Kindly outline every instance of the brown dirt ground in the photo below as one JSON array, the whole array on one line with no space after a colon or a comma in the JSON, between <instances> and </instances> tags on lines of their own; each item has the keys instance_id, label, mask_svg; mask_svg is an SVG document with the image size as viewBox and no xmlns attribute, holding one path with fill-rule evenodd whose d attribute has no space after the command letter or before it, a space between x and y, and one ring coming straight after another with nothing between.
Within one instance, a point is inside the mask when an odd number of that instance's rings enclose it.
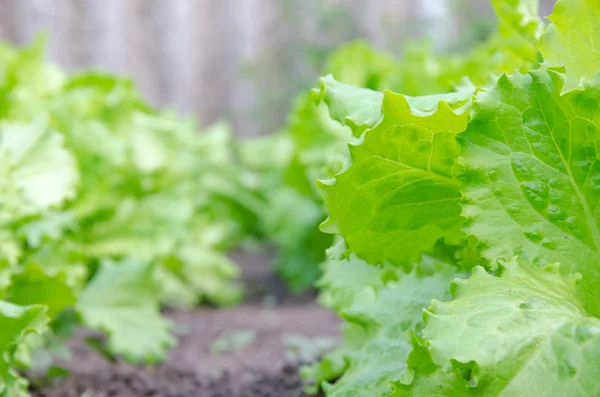
<instances>
[{"instance_id":1,"label":"brown dirt ground","mask_svg":"<svg viewBox=\"0 0 600 397\"><path fill-rule=\"evenodd\" d=\"M297 373L297 364L287 362L284 356L286 348L281 336L293 334L308 338L323 337L337 338L339 322L336 315L314 304L314 292L296 296L289 296L281 282L271 272L268 253L255 253L241 252L232 255L233 259L242 266L247 287L247 302L239 306L225 309L201 308L191 311L174 311L166 313L176 324L179 335L179 344L170 351L165 362L155 366L134 366L123 363L112 364L98 355L77 338L72 343L73 356L66 366L72 373L62 381L32 389L34 397L135 397L139 396L172 397L302 397L302 385ZM225 330L254 330L255 339L240 349L216 355L210 351L214 343Z\"/></svg>"}]
</instances>

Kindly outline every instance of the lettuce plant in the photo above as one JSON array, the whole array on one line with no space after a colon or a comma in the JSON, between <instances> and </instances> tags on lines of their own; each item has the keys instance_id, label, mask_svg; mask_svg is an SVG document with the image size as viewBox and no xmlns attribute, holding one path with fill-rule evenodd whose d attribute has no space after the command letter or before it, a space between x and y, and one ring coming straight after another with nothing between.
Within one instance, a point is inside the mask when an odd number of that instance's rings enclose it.
<instances>
[{"instance_id":1,"label":"lettuce plant","mask_svg":"<svg viewBox=\"0 0 600 397\"><path fill-rule=\"evenodd\" d=\"M558 0L550 25L544 29L537 15L537 2L530 0L493 0L499 18L498 33L465 57L444 56L456 67L448 77L454 86L436 92L379 93L344 85L327 76L315 96L328 104L331 117L354 128L361 141L350 145L351 165L321 185L330 215L322 228L339 236L321 280L321 303L338 311L344 320L344 345L302 373L330 396L594 396L600 394L600 319L598 184L600 83L596 53L598 3L593 1Z\"/></svg>"},{"instance_id":2,"label":"lettuce plant","mask_svg":"<svg viewBox=\"0 0 600 397\"><path fill-rule=\"evenodd\" d=\"M161 305L189 307L204 301L225 305L237 302L242 294L236 279L239 271L223 252L252 230L256 197L246 186L246 179L235 161L232 137L225 125L217 125L199 135L193 122L153 108L143 101L130 80L96 72L69 75L45 61L43 41L39 40L27 48L0 47L0 271L0 396L24 396L27 381L18 376L17 369L33 364L30 353L34 350L55 349L61 337L77 324L106 333L106 345L101 347L107 355L120 355L131 362L154 362L162 359L167 348L175 343L171 323L160 314Z\"/></svg>"}]
</instances>

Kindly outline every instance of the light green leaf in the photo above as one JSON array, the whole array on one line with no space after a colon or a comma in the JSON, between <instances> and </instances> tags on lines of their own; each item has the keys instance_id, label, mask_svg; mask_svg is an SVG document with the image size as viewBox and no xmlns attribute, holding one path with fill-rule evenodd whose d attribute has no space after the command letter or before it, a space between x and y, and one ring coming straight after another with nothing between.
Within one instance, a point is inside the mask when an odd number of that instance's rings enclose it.
<instances>
[{"instance_id":1,"label":"light green leaf","mask_svg":"<svg viewBox=\"0 0 600 397\"><path fill-rule=\"evenodd\" d=\"M556 71L538 70L525 75L517 74L502 77L490 92L478 94L468 130L458 136L463 150L459 161L465 166L464 215L469 219L465 230L479 239L481 252L493 265L499 259L506 259L516 255L542 265L559 261L565 274L578 271L584 277L578 288L580 298L588 311L596 315L600 314L600 236L598 207L600 203L600 163L596 147L600 142L600 123L599 110L600 84L594 82L581 91L574 91L560 97L564 76Z\"/></svg>"},{"instance_id":2,"label":"light green leaf","mask_svg":"<svg viewBox=\"0 0 600 397\"><path fill-rule=\"evenodd\" d=\"M9 228L0 228L0 269L5 265L16 265L23 252L21 242L15 234L14 231ZM4 282L0 281L0 290L3 289L3 283Z\"/></svg>"},{"instance_id":3,"label":"light green leaf","mask_svg":"<svg viewBox=\"0 0 600 397\"><path fill-rule=\"evenodd\" d=\"M322 102L316 105L312 95L309 91L308 95L300 95L296 102L286 130L288 138L293 145L293 151L289 153L284 165L288 165L290 161L296 159L300 165L309 168L315 168L320 171L324 167L328 167L334 157L341 155L345 156L347 152L347 144L353 140L351 129L342 125L331 118L326 103ZM272 150L281 150L285 153L286 148L279 142L273 141L274 146Z\"/></svg>"},{"instance_id":4,"label":"light green leaf","mask_svg":"<svg viewBox=\"0 0 600 397\"><path fill-rule=\"evenodd\" d=\"M368 42L361 40L357 40L341 47L331 54L324 69L326 74L332 74L336 80L348 84L358 87L362 87L374 90L381 90L388 87L388 79L393 72L396 66L393 57L386 53L374 49Z\"/></svg>"},{"instance_id":5,"label":"light green leaf","mask_svg":"<svg viewBox=\"0 0 600 397\"><path fill-rule=\"evenodd\" d=\"M346 249L344 242L340 242L328 250L329 259L321 265L322 275L316 284L320 291L318 299L320 304L333 310L340 314L351 307L364 295L373 298L373 292L382 289L387 281L397 279L398 268L390 268L382 269L368 264L352 255L348 258L343 258L343 253ZM301 377L311 384L308 388L313 395L319 391L324 383L334 380L340 377L348 367L349 363L347 355L360 349L368 339L368 335L362 325L349 321L342 325L343 344L328 353L317 363L301 368Z\"/></svg>"},{"instance_id":6,"label":"light green leaf","mask_svg":"<svg viewBox=\"0 0 600 397\"><path fill-rule=\"evenodd\" d=\"M65 80L64 73L55 65L45 61L45 37L38 35L31 45L17 50L12 48L2 48L4 55L1 60L0 71L0 117L17 118L23 120L30 120L38 116L44 108L43 104L46 97L61 89Z\"/></svg>"},{"instance_id":7,"label":"light green leaf","mask_svg":"<svg viewBox=\"0 0 600 397\"><path fill-rule=\"evenodd\" d=\"M32 248L37 248L41 246L42 242L46 239L52 241L56 241L61 239L67 230L72 230L75 226L75 221L73 213L67 212L50 211L42 214L41 218L23 224L16 233L25 237L27 241L28 246Z\"/></svg>"},{"instance_id":8,"label":"light green leaf","mask_svg":"<svg viewBox=\"0 0 600 397\"><path fill-rule=\"evenodd\" d=\"M437 112L436 111L440 102L444 102L448 104L451 109L460 114L468 110L471 105L471 101L474 95L477 91L476 87L472 85L465 85L467 86L461 87L459 91L440 94L436 94L420 96L404 96L415 114L421 113L425 114Z\"/></svg>"},{"instance_id":9,"label":"light green leaf","mask_svg":"<svg viewBox=\"0 0 600 397\"><path fill-rule=\"evenodd\" d=\"M71 239L66 238L59 241L43 243L38 249L33 252L29 250L22 260L22 264L38 266L47 276L54 277L59 275L64 276L64 282L75 291L79 291L88 280L88 273L87 258L80 253L79 244Z\"/></svg>"},{"instance_id":10,"label":"light green leaf","mask_svg":"<svg viewBox=\"0 0 600 397\"><path fill-rule=\"evenodd\" d=\"M65 274L60 274L52 276L47 274L37 266L33 265L29 265L22 271L13 275L10 288L7 290L5 298L13 303L24 306L38 304L44 305L47 309L47 313L52 319L61 311L75 304L76 299L73 291L66 282Z\"/></svg>"},{"instance_id":11,"label":"light green leaf","mask_svg":"<svg viewBox=\"0 0 600 397\"><path fill-rule=\"evenodd\" d=\"M7 122L0 123L0 133L2 137L0 144L0 171L2 178L0 185L0 213L2 220L9 221L21 216L33 214L45 209L63 204L66 200L74 197L79 176L73 156L63 146L62 137L48 127L46 121L41 117L28 124Z\"/></svg>"},{"instance_id":12,"label":"light green leaf","mask_svg":"<svg viewBox=\"0 0 600 397\"><path fill-rule=\"evenodd\" d=\"M164 358L166 349L174 345L175 341L171 333L171 323L161 316L159 309L160 290L152 276L152 267L140 262L132 260L126 260L119 262L104 261L96 275L82 292L78 298L77 308L81 315L85 325L91 328L105 331L108 336L108 349L114 354L122 354L128 361L139 362L155 362Z\"/></svg>"},{"instance_id":13,"label":"light green leaf","mask_svg":"<svg viewBox=\"0 0 600 397\"><path fill-rule=\"evenodd\" d=\"M0 300L0 396L5 397L25 397L28 395L27 390L28 383L26 379L20 377L14 368L15 360L15 352L19 345L24 342L26 337L32 333L41 334L47 330L48 319L46 315L46 310L42 305L30 306L19 306Z\"/></svg>"},{"instance_id":14,"label":"light green leaf","mask_svg":"<svg viewBox=\"0 0 600 397\"><path fill-rule=\"evenodd\" d=\"M320 288L319 303L322 305L338 312L351 306L357 296L365 288L378 287L383 284L382 274L382 270L377 267L369 265L352 254L348 260L329 260L322 264L323 273L316 285Z\"/></svg>"},{"instance_id":15,"label":"light green leaf","mask_svg":"<svg viewBox=\"0 0 600 397\"><path fill-rule=\"evenodd\" d=\"M165 302L171 306L180 307L192 307L201 302L209 302L221 306L231 305L239 302L242 297L242 289L237 281L240 272L236 265L228 259L226 255L209 246L203 245L193 238L188 240L157 268L156 279L161 285Z\"/></svg>"},{"instance_id":16,"label":"light green leaf","mask_svg":"<svg viewBox=\"0 0 600 397\"><path fill-rule=\"evenodd\" d=\"M320 89L313 89L313 96L317 103L323 102L327 104L331 118L352 129L354 136L360 137L365 130L372 128L382 119L382 104L384 96L382 93L368 89L355 87L336 81L333 76L329 75L321 78L320 83ZM432 113L436 111L440 100L448 103L452 109L457 109L464 105L469 103L476 90L473 85L466 85L456 92L419 96L404 96L414 112Z\"/></svg>"},{"instance_id":17,"label":"light green leaf","mask_svg":"<svg viewBox=\"0 0 600 397\"><path fill-rule=\"evenodd\" d=\"M559 0L556 4L553 14L549 18L552 23L540 40L539 47L547 64L552 65L563 65L566 69L567 77L562 92L578 88L583 79L588 80L594 77L600 69L600 43L597 39L600 28L600 0Z\"/></svg>"},{"instance_id":18,"label":"light green leaf","mask_svg":"<svg viewBox=\"0 0 600 397\"><path fill-rule=\"evenodd\" d=\"M322 233L319 229L319 225L326 216L322 208L313 198L304 196L294 189L288 188L278 188L267 193L268 207L261 217L261 221L264 229L278 248L277 257L275 261L277 271L284 279L289 288L293 291L300 291L309 287L316 281L319 275L319 266L325 259L325 250L332 244L332 236Z\"/></svg>"},{"instance_id":19,"label":"light green leaf","mask_svg":"<svg viewBox=\"0 0 600 397\"><path fill-rule=\"evenodd\" d=\"M143 173L150 173L177 164L177 162L185 159L182 153L186 149L180 145L184 143L192 144L186 140L193 141L192 137L194 133L191 124L185 123L178 119L164 114L157 114L155 115L138 112L133 114L131 121L132 125L131 129L129 142L131 154L131 160L134 166Z\"/></svg>"},{"instance_id":20,"label":"light green leaf","mask_svg":"<svg viewBox=\"0 0 600 397\"><path fill-rule=\"evenodd\" d=\"M491 0L499 20L498 30L499 36L504 38L510 46L513 51L518 52L525 59L535 62L537 54L535 43L542 32L543 24L539 16L539 0Z\"/></svg>"},{"instance_id":21,"label":"light green leaf","mask_svg":"<svg viewBox=\"0 0 600 397\"><path fill-rule=\"evenodd\" d=\"M466 128L468 116L464 111L455 111L445 102L439 102L438 108L429 114L412 109L404 96L385 92L383 104L384 119L373 129L366 132L363 143L350 147L353 164L333 181L321 183L330 214L328 220L322 225L323 231L342 234L350 251L372 264L381 264L388 261L394 264L409 266L420 259L422 253L430 250L437 241L444 238L451 243L458 243L461 237L460 207L459 202L461 195L458 184L454 179L455 174L460 171L456 163L459 149L455 136Z\"/></svg>"},{"instance_id":22,"label":"light green leaf","mask_svg":"<svg viewBox=\"0 0 600 397\"><path fill-rule=\"evenodd\" d=\"M359 340L355 331L352 339L340 348L348 366L341 378L332 385L325 385L324 389L329 397L363 397L386 396L391 390L391 382L398 380L407 369L407 359L412 348L407 337L422 327L422 312L432 299L446 300L450 298L448 287L450 280L456 276L455 268L426 257L417 270L407 275L396 269L375 269L379 274L379 280L372 285L356 285L359 291L342 311L342 317L349 323L362 330L362 336ZM335 351L326 357L324 363L331 364L331 356L335 357L339 352ZM372 267L363 262L364 267Z\"/></svg>"},{"instance_id":23,"label":"light green leaf","mask_svg":"<svg viewBox=\"0 0 600 397\"><path fill-rule=\"evenodd\" d=\"M600 375L600 320L587 317L575 291L576 278L565 279L559 273L558 264L542 268L514 259L502 264L502 276L494 277L478 266L469 280L456 279L451 286L453 300L445 303L434 301L424 316L426 325L423 335L434 362L441 367L437 370L454 377L455 385L462 382L462 393L458 390L459 395L516 397L523 396L594 396L600 392L597 380ZM444 385L433 389L439 391L439 395L446 395ZM432 387L436 384L424 378Z\"/></svg>"},{"instance_id":24,"label":"light green leaf","mask_svg":"<svg viewBox=\"0 0 600 397\"><path fill-rule=\"evenodd\" d=\"M148 195L140 199L128 198L123 200L117 208L114 216L104 222L97 222L85 237L84 251L88 256L97 257L131 256L143 260L152 260L158 257L167 255L175 249L178 243L185 235L187 227L193 215L194 205L191 195L187 191L175 192L164 191L153 195Z\"/></svg>"},{"instance_id":25,"label":"light green leaf","mask_svg":"<svg viewBox=\"0 0 600 397\"><path fill-rule=\"evenodd\" d=\"M236 280L239 272L236 266L221 252L229 237L230 230L228 223L212 219L206 214L194 216L198 211L193 204L193 191L183 190L165 191L136 200L130 199L122 202L114 217L104 222L97 222L86 236L86 241L82 248L84 253L92 257L118 257L127 256L146 261L157 261L154 276L160 281L162 298L168 305L180 307L191 307L204 300L223 306L237 302L241 297L241 290Z\"/></svg>"},{"instance_id":26,"label":"light green leaf","mask_svg":"<svg viewBox=\"0 0 600 397\"><path fill-rule=\"evenodd\" d=\"M383 93L365 88L359 88L336 81L331 74L320 79L320 88L313 90L313 97L317 103L324 102L327 104L331 118L338 121L344 125L348 126L352 129L354 136L359 136L367 129L372 127L378 122L381 117L381 109L383 97Z\"/></svg>"}]
</instances>

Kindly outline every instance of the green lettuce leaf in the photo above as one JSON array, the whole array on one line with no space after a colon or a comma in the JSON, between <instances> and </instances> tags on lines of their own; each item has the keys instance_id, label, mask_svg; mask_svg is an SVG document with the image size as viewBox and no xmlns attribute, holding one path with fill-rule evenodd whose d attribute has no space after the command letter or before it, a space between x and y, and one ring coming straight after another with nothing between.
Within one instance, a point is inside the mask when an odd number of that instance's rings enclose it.
<instances>
[{"instance_id":1,"label":"green lettuce leaf","mask_svg":"<svg viewBox=\"0 0 600 397\"><path fill-rule=\"evenodd\" d=\"M104 222L96 222L86 236L83 249L86 254L92 257L109 257L131 256L146 261L150 261L158 257L167 255L174 250L178 242L183 238L194 211L194 203L183 190L179 195L175 192L163 192L152 195L148 195L137 200L133 198L125 199L117 208L114 216Z\"/></svg>"},{"instance_id":2,"label":"green lettuce leaf","mask_svg":"<svg viewBox=\"0 0 600 397\"><path fill-rule=\"evenodd\" d=\"M0 173L2 173L2 182L0 186L0 222L12 222L22 217L38 213L49 208L61 205L67 200L75 196L79 174L76 167L75 160L69 151L65 149L62 137L50 128L44 118L38 118L28 123L19 123L3 121L0 125L0 133L2 137L0 144Z\"/></svg>"},{"instance_id":3,"label":"green lettuce leaf","mask_svg":"<svg viewBox=\"0 0 600 397\"><path fill-rule=\"evenodd\" d=\"M46 274L42 269L35 265L31 264L20 272L13 274L10 287L6 291L5 298L11 302L22 306L37 305L44 305L47 309L48 316L52 319L61 311L74 305L76 300L75 293L67 283L65 274L59 274L52 276Z\"/></svg>"},{"instance_id":4,"label":"green lettuce leaf","mask_svg":"<svg viewBox=\"0 0 600 397\"><path fill-rule=\"evenodd\" d=\"M381 268L368 265L354 255L345 256L346 247L344 241L340 240L327 251L328 260L321 264L322 275L315 284L321 290L318 299L320 304L333 310L340 314L354 304L364 292L371 293L384 287L385 282L397 278L396 274L398 269L392 268L386 269L385 276ZM300 374L307 384L305 391L310 394L317 394L322 386L340 377L348 367L349 362L346 355L360 349L367 337L362 325L349 321L342 324L341 329L343 337L343 344L324 355L318 363L301 368Z\"/></svg>"},{"instance_id":5,"label":"green lettuce leaf","mask_svg":"<svg viewBox=\"0 0 600 397\"><path fill-rule=\"evenodd\" d=\"M163 298L163 302L170 306L189 308L201 302L206 301L220 305L229 305L240 302L242 295L242 287L236 282L240 274L239 268L218 248L229 233L226 225L221 225L204 217L196 216L189 227L187 235L169 256L160 260L155 270L155 278L161 286Z\"/></svg>"},{"instance_id":6,"label":"green lettuce leaf","mask_svg":"<svg viewBox=\"0 0 600 397\"><path fill-rule=\"evenodd\" d=\"M0 119L8 118L28 121L38 116L45 111L44 101L55 92L62 89L65 83L65 75L57 66L46 61L45 53L46 41L43 35L38 35L31 45L18 49L0 44L0 76Z\"/></svg>"},{"instance_id":7,"label":"green lettuce leaf","mask_svg":"<svg viewBox=\"0 0 600 397\"><path fill-rule=\"evenodd\" d=\"M23 249L20 241L12 229L8 227L0 228L0 269L0 273L9 274L4 271L9 267L16 265L23 254ZM4 285L4 281L2 276L0 276L0 290L2 290Z\"/></svg>"},{"instance_id":8,"label":"green lettuce leaf","mask_svg":"<svg viewBox=\"0 0 600 397\"><path fill-rule=\"evenodd\" d=\"M316 284L321 290L318 300L320 304L333 310L340 312L350 307L361 292L363 288L379 287L383 284L382 269L377 267L367 265L364 261L358 259L355 255L351 255L347 260L337 260L331 259L322 264L323 274ZM393 269L391 273L396 273Z\"/></svg>"},{"instance_id":9,"label":"green lettuce leaf","mask_svg":"<svg viewBox=\"0 0 600 397\"><path fill-rule=\"evenodd\" d=\"M388 79L393 72L396 66L395 60L389 54L375 50L370 44L362 40L357 40L341 47L331 54L324 69L325 73L333 75L336 80L358 87L362 87L373 90L381 90L388 87Z\"/></svg>"},{"instance_id":10,"label":"green lettuce leaf","mask_svg":"<svg viewBox=\"0 0 600 397\"><path fill-rule=\"evenodd\" d=\"M334 384L323 383L323 388L328 396L342 397L347 396L368 397L386 395L391 389L391 382L398 380L407 369L407 360L412 348L410 342L412 333L422 328L422 310L428 306L431 299L446 300L450 298L448 284L456 275L456 268L426 256L417 269L407 275L397 268L387 268L379 269L358 260L332 262L327 265L322 283L331 283L332 290L337 291L333 297L347 299L344 305L336 305L343 319L347 321L344 327L345 342L343 346L329 354L318 364L312 368L304 370L303 376L318 382L332 380L344 373ZM355 293L353 294L343 293L344 289Z\"/></svg>"},{"instance_id":11,"label":"green lettuce leaf","mask_svg":"<svg viewBox=\"0 0 600 397\"><path fill-rule=\"evenodd\" d=\"M373 127L382 119L382 104L384 96L381 92L375 91L369 89L356 87L336 81L331 74L320 79L320 89L313 89L313 97L317 103L323 102L327 104L330 117L344 125L350 126L355 137L360 137L364 131ZM465 85L455 92L411 97L412 96L404 96L413 110L426 113L435 112L440 101L446 101L454 110L469 103L476 91L475 87L471 85Z\"/></svg>"},{"instance_id":12,"label":"green lettuce leaf","mask_svg":"<svg viewBox=\"0 0 600 397\"><path fill-rule=\"evenodd\" d=\"M461 110L454 110L446 102L440 101L437 109L429 113L421 112L412 108L404 96L386 92L383 101L383 120L374 128L366 132L363 142L355 146L349 146L353 164L333 181L321 183L329 213L329 219L322 225L323 230L339 234L344 237L350 251L372 264L381 264L387 261L394 264L408 266L420 260L421 254L431 249L438 240L445 239L452 244L461 240L460 204L461 194L454 176L460 171L457 162L459 148L455 136L467 127L468 114Z\"/></svg>"},{"instance_id":13,"label":"green lettuce leaf","mask_svg":"<svg viewBox=\"0 0 600 397\"><path fill-rule=\"evenodd\" d=\"M313 90L313 96L318 105L321 101L326 103L328 107L330 117L351 128L355 137L359 137L365 130L373 127L381 119L381 106L383 98L383 94L379 91L375 91L365 88L361 88L339 82L331 75L320 78L320 88Z\"/></svg>"},{"instance_id":14,"label":"green lettuce leaf","mask_svg":"<svg viewBox=\"0 0 600 397\"><path fill-rule=\"evenodd\" d=\"M579 90L560 96L565 75L553 70L537 70L524 75L518 74L502 77L491 91L478 95L473 108L472 120L467 130L458 136L462 149L460 161L465 166L464 183L464 214L467 219L466 232L477 237L482 254L493 264L499 259L508 259L515 255L542 265L559 261L564 274L579 272L584 277L578 288L580 298L588 311L596 315L600 314L599 286L600 282L600 219L596 210L600 202L597 193L600 182L596 145L600 140L600 120L598 116L598 99L600 95L600 83L594 82Z\"/></svg>"},{"instance_id":15,"label":"green lettuce leaf","mask_svg":"<svg viewBox=\"0 0 600 397\"><path fill-rule=\"evenodd\" d=\"M275 261L275 267L277 271L284 279L288 287L293 291L300 291L310 286L318 279L320 272L318 265L325 260L325 250L331 245L333 237L320 232L318 226L323 220L326 215L321 206L317 204L313 198L304 196L295 189L287 188L281 188L266 194L270 204L269 211L264 214L261 221L265 230L269 233L269 240L276 244L278 251Z\"/></svg>"},{"instance_id":16,"label":"green lettuce leaf","mask_svg":"<svg viewBox=\"0 0 600 397\"><path fill-rule=\"evenodd\" d=\"M69 236L58 240L45 242L36 249L27 248L20 264L23 268L32 265L40 268L44 273L50 277L64 277L64 282L74 291L80 291L87 281L89 275L88 258L81 251L80 243Z\"/></svg>"},{"instance_id":17,"label":"green lettuce leaf","mask_svg":"<svg viewBox=\"0 0 600 397\"><path fill-rule=\"evenodd\" d=\"M529 61L535 63L538 57L536 46L536 42L543 30L543 24L539 17L539 0L492 0L491 2L498 17L498 36L504 40L508 50L515 52L524 59Z\"/></svg>"},{"instance_id":18,"label":"green lettuce leaf","mask_svg":"<svg viewBox=\"0 0 600 397\"><path fill-rule=\"evenodd\" d=\"M33 333L40 334L47 330L48 319L46 315L46 310L42 305L26 306L20 306L4 301L0 300L0 348L0 395L4 397L24 397L28 396L27 390L28 386L28 382L17 373L15 369L15 353L20 344L24 342L27 336Z\"/></svg>"},{"instance_id":19,"label":"green lettuce leaf","mask_svg":"<svg viewBox=\"0 0 600 397\"><path fill-rule=\"evenodd\" d=\"M56 241L65 237L67 231L75 229L75 223L73 212L46 211L37 219L21 224L16 232L25 238L28 246L32 248L38 248L46 241Z\"/></svg>"},{"instance_id":20,"label":"green lettuce leaf","mask_svg":"<svg viewBox=\"0 0 600 397\"><path fill-rule=\"evenodd\" d=\"M424 316L426 326L422 333L432 360L439 368L431 376L416 377L410 395L521 396L534 395L573 396L591 396L600 393L598 382L598 355L600 348L600 320L587 316L576 294L575 287L577 277L563 278L556 264L541 268L514 258L501 264L502 274L498 277L490 275L482 268L476 268L470 280L454 280L451 288L453 300L445 303L434 301Z\"/></svg>"},{"instance_id":21,"label":"green lettuce leaf","mask_svg":"<svg viewBox=\"0 0 600 397\"><path fill-rule=\"evenodd\" d=\"M85 325L92 329L102 330L108 334L108 348L111 353L123 355L127 360L135 362L155 362L163 359L166 349L174 345L175 341L171 333L172 324L161 316L159 309L160 290L152 275L152 267L142 262L130 259L119 262L103 261L95 276L78 297L77 308Z\"/></svg>"},{"instance_id":22,"label":"green lettuce leaf","mask_svg":"<svg viewBox=\"0 0 600 397\"><path fill-rule=\"evenodd\" d=\"M600 62L600 44L597 40L598 24L600 17L600 3L596 0L558 0L556 4L554 11L549 18L552 22L540 40L539 47L546 63L550 65L564 66L566 70L566 81L562 89L562 93L579 87L582 80L590 80L598 73Z\"/></svg>"}]
</instances>

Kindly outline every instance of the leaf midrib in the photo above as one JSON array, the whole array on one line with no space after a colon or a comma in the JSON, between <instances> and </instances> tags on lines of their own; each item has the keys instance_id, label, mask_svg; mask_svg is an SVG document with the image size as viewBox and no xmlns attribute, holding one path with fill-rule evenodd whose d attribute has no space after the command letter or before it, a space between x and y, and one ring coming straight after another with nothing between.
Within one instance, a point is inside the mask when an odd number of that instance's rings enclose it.
<instances>
[{"instance_id":1,"label":"leaf midrib","mask_svg":"<svg viewBox=\"0 0 600 397\"><path fill-rule=\"evenodd\" d=\"M600 235L598 230L595 226L595 220L591 212L589 204L575 180L573 176L570 164L565 158L561 149L556 141L553 128L551 128L546 117L546 112L541 112L545 125L548 126L549 135L562 162L565 168L568 179L578 198L582 205L586 219L587 226L591 233L594 247L591 247L594 251L596 257L600 262ZM572 151L571 149L572 137L572 127L569 119L569 157ZM564 112L552 95L552 99L555 103L556 107L560 109ZM539 102L542 103L539 97L539 92L535 90Z\"/></svg>"}]
</instances>

